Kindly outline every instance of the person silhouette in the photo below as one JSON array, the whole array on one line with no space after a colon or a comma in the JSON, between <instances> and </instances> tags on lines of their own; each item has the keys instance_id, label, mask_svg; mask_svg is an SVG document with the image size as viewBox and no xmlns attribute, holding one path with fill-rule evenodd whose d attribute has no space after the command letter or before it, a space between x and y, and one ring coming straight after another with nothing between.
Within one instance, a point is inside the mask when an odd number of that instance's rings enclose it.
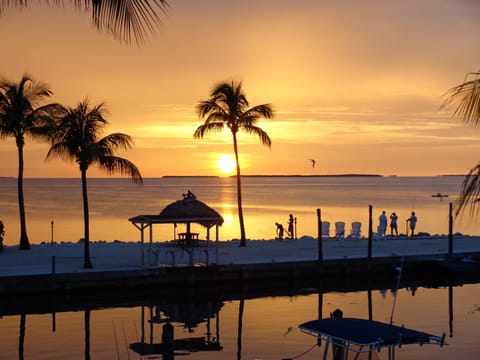
<instances>
[{"instance_id":1,"label":"person silhouette","mask_svg":"<svg viewBox=\"0 0 480 360\"><path fill-rule=\"evenodd\" d=\"M288 234L291 239L295 238L294 237L294 225L295 221L293 215L291 214L289 215L288 226Z\"/></svg>"},{"instance_id":2,"label":"person silhouette","mask_svg":"<svg viewBox=\"0 0 480 360\"><path fill-rule=\"evenodd\" d=\"M284 228L282 224L275 222L276 228L277 238L281 240L283 239L284 233Z\"/></svg>"},{"instance_id":3,"label":"person silhouette","mask_svg":"<svg viewBox=\"0 0 480 360\"><path fill-rule=\"evenodd\" d=\"M394 234L394 232L397 237L398 235L398 228L397 223L398 217L394 211L390 216L390 222L391 236L395 235Z\"/></svg>"},{"instance_id":4,"label":"person silhouette","mask_svg":"<svg viewBox=\"0 0 480 360\"><path fill-rule=\"evenodd\" d=\"M412 211L410 218L405 221L409 222L411 232L410 236L413 237L414 237L415 233L416 223L417 223L417 219L416 215L414 211Z\"/></svg>"},{"instance_id":5,"label":"person silhouette","mask_svg":"<svg viewBox=\"0 0 480 360\"><path fill-rule=\"evenodd\" d=\"M381 215L379 216L378 235L382 237L384 237L386 232L387 226L387 220L386 211L382 211Z\"/></svg>"}]
</instances>

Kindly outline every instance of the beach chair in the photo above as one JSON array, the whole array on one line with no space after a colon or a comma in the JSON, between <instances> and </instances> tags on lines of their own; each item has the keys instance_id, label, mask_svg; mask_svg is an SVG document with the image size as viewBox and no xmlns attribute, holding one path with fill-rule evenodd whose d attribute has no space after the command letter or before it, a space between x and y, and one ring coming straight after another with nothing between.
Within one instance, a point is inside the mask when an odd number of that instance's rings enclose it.
<instances>
[{"instance_id":1,"label":"beach chair","mask_svg":"<svg viewBox=\"0 0 480 360\"><path fill-rule=\"evenodd\" d=\"M321 233L322 237L329 237L330 233L330 222L326 221L322 221L321 224Z\"/></svg>"},{"instance_id":2,"label":"beach chair","mask_svg":"<svg viewBox=\"0 0 480 360\"><path fill-rule=\"evenodd\" d=\"M339 222L335 222L335 236L338 241L343 242L343 240L345 236L345 222L341 221L337 221Z\"/></svg>"},{"instance_id":3,"label":"beach chair","mask_svg":"<svg viewBox=\"0 0 480 360\"><path fill-rule=\"evenodd\" d=\"M361 222L355 221L351 223L351 232L350 234L351 238L357 239L361 237Z\"/></svg>"}]
</instances>

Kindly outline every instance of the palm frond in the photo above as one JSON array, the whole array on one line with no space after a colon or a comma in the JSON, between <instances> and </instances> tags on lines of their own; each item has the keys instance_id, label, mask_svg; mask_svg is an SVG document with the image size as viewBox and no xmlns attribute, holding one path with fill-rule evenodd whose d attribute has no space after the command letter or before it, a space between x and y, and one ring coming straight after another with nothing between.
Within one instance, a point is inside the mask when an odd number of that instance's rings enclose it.
<instances>
[{"instance_id":1,"label":"palm frond","mask_svg":"<svg viewBox=\"0 0 480 360\"><path fill-rule=\"evenodd\" d=\"M222 132L224 128L224 123L222 122L206 122L198 127L195 131L193 136L195 137L193 138L202 138L208 133L215 133Z\"/></svg>"},{"instance_id":2,"label":"palm frond","mask_svg":"<svg viewBox=\"0 0 480 360\"><path fill-rule=\"evenodd\" d=\"M445 98L440 108L445 108L449 107L453 108L452 113L453 116L458 118L465 122L475 126L480 126L480 73L469 73L464 82L452 88L445 94ZM467 81L468 77L473 77L473 79Z\"/></svg>"},{"instance_id":3,"label":"palm frond","mask_svg":"<svg viewBox=\"0 0 480 360\"><path fill-rule=\"evenodd\" d=\"M154 34L156 30L161 24L162 15L166 15L169 8L168 0L72 0L78 10L82 12L91 12L93 26L100 31L105 32L121 42L130 45L133 41L139 46L145 43L148 37ZM0 16L4 9L8 7L26 8L31 3L26 0L0 0ZM54 0L52 1L44 1L49 5L63 5L67 0Z\"/></svg>"},{"instance_id":4,"label":"palm frond","mask_svg":"<svg viewBox=\"0 0 480 360\"><path fill-rule=\"evenodd\" d=\"M251 135L253 135L259 138L263 145L267 145L270 149L271 145L271 140L267 133L259 127L250 125L251 126L245 126L245 125L241 127L241 129Z\"/></svg>"},{"instance_id":5,"label":"palm frond","mask_svg":"<svg viewBox=\"0 0 480 360\"><path fill-rule=\"evenodd\" d=\"M98 141L99 146L103 148L107 148L111 150L118 149L116 148L121 148L125 150L132 148L133 144L133 140L131 136L121 133L113 133L104 137Z\"/></svg>"},{"instance_id":6,"label":"palm frond","mask_svg":"<svg viewBox=\"0 0 480 360\"><path fill-rule=\"evenodd\" d=\"M143 180L139 170L133 163L126 159L120 157L112 156L106 156L99 159L99 166L101 170L105 170L109 174L113 174L117 173L131 177L134 182L139 184L143 184Z\"/></svg>"},{"instance_id":7,"label":"palm frond","mask_svg":"<svg viewBox=\"0 0 480 360\"><path fill-rule=\"evenodd\" d=\"M117 39L128 44L134 40L137 45L143 44L149 35L154 33L161 23L161 19L160 14L165 14L169 6L167 0L102 0L98 1L92 1L93 17L93 23L99 30L103 30L109 32ZM86 5L90 2L84 0Z\"/></svg>"},{"instance_id":8,"label":"palm frond","mask_svg":"<svg viewBox=\"0 0 480 360\"><path fill-rule=\"evenodd\" d=\"M72 162L76 160L76 153L70 151L70 147L68 143L64 142L58 142L54 144L53 144L48 151L46 156L45 161L51 160L57 158Z\"/></svg>"},{"instance_id":9,"label":"palm frond","mask_svg":"<svg viewBox=\"0 0 480 360\"><path fill-rule=\"evenodd\" d=\"M462 184L461 192L455 203L455 211L456 215L461 214L464 209L468 208L470 215L477 215L479 210L480 202L480 162L476 166L471 169L465 178Z\"/></svg>"}]
</instances>

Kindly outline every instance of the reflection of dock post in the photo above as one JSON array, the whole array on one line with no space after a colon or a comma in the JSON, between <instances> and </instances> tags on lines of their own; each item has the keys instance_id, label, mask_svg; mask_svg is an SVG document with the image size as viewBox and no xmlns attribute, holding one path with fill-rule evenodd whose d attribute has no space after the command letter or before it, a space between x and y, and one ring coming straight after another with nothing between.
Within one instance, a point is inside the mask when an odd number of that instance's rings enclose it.
<instances>
[{"instance_id":1,"label":"reflection of dock post","mask_svg":"<svg viewBox=\"0 0 480 360\"><path fill-rule=\"evenodd\" d=\"M323 291L319 291L318 296L318 320L322 320L323 316ZM317 346L321 346L322 341L321 340L321 336L318 336L317 339Z\"/></svg>"},{"instance_id":2,"label":"reflection of dock post","mask_svg":"<svg viewBox=\"0 0 480 360\"><path fill-rule=\"evenodd\" d=\"M450 286L448 288L448 294L449 312L449 323L450 337L453 337L453 288L454 287Z\"/></svg>"},{"instance_id":3,"label":"reflection of dock post","mask_svg":"<svg viewBox=\"0 0 480 360\"><path fill-rule=\"evenodd\" d=\"M369 319L370 321L373 320L373 314L372 297L372 293L371 289L368 289L367 293L368 297L368 309Z\"/></svg>"},{"instance_id":4,"label":"reflection of dock post","mask_svg":"<svg viewBox=\"0 0 480 360\"><path fill-rule=\"evenodd\" d=\"M163 347L163 360L173 360L174 358L174 352L175 348L174 341L174 330L173 325L171 325L168 321L163 327L162 339Z\"/></svg>"}]
</instances>

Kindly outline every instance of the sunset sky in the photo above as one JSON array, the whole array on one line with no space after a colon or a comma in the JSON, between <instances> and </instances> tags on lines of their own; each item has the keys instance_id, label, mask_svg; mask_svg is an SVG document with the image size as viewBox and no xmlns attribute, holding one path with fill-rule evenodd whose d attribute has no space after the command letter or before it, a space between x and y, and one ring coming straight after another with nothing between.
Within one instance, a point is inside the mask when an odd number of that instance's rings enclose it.
<instances>
[{"instance_id":1,"label":"sunset sky","mask_svg":"<svg viewBox=\"0 0 480 360\"><path fill-rule=\"evenodd\" d=\"M480 160L480 131L452 118L440 108L445 91L463 81L466 73L480 69L480 2L472 0L338 0L334 1L316 0L244 0L240 1L170 0L171 8L156 36L140 47L123 45L111 37L92 29L90 14L83 14L70 7L33 6L26 10L8 8L0 18L0 75L18 82L25 71L35 79L48 82L54 92L53 101L73 107L87 96L92 104L105 102L109 111L106 133L125 132L135 139L135 149L119 154L136 163L144 177L171 175L221 175L216 161L232 154L231 134L211 135L201 140L192 139L195 129L202 123L195 111L197 102L207 99L213 86L220 81L241 80L251 105L270 103L275 109L275 118L258 123L272 138L271 149L248 137L240 137L241 164L244 174L306 174L372 173L386 175L419 175L464 174ZM77 165L60 160L44 161L48 145L28 140L25 147L25 177L78 177ZM0 176L17 176L17 155L14 140L0 141ZM89 176L105 176L91 167ZM310 158L317 160L313 169Z\"/></svg>"}]
</instances>

